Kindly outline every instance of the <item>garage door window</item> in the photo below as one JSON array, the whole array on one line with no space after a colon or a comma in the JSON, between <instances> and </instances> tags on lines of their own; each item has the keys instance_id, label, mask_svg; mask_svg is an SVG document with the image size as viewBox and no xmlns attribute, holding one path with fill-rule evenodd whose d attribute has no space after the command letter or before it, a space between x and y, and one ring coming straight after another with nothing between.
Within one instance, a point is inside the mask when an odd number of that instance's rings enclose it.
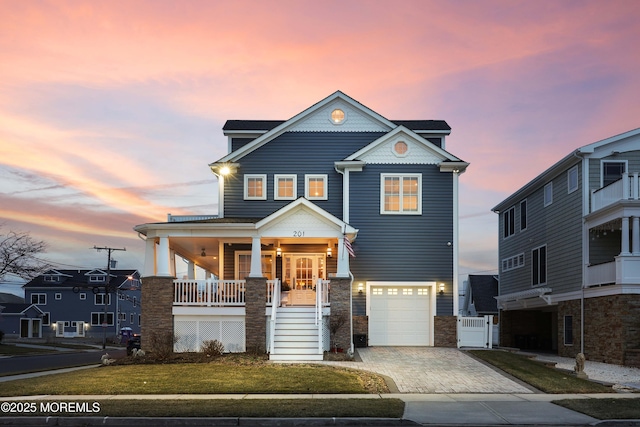
<instances>
[{"instance_id":1,"label":"garage door window","mask_svg":"<svg viewBox=\"0 0 640 427\"><path fill-rule=\"evenodd\" d=\"M382 288L373 288L372 291L372 295L382 295L383 293L383 292Z\"/></svg>"},{"instance_id":2,"label":"garage door window","mask_svg":"<svg viewBox=\"0 0 640 427\"><path fill-rule=\"evenodd\" d=\"M398 293L398 289L396 288L389 288L388 291L388 295L397 295Z\"/></svg>"},{"instance_id":3,"label":"garage door window","mask_svg":"<svg viewBox=\"0 0 640 427\"><path fill-rule=\"evenodd\" d=\"M413 295L413 289L411 288L404 288L402 293L404 295Z\"/></svg>"},{"instance_id":4,"label":"garage door window","mask_svg":"<svg viewBox=\"0 0 640 427\"><path fill-rule=\"evenodd\" d=\"M424 296L428 294L428 289L419 289L418 288L417 293L419 296Z\"/></svg>"}]
</instances>

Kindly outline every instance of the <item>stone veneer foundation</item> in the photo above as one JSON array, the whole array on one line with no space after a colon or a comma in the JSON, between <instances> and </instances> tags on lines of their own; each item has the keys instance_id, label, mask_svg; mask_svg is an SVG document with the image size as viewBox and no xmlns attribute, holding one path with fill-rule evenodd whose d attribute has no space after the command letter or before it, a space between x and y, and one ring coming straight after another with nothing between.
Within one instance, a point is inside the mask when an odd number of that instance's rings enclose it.
<instances>
[{"instance_id":1,"label":"stone veneer foundation","mask_svg":"<svg viewBox=\"0 0 640 427\"><path fill-rule=\"evenodd\" d=\"M246 309L245 326L246 348L247 352L265 353L266 349L266 319L265 315L266 309L266 288L267 278L246 278L245 297Z\"/></svg>"},{"instance_id":2,"label":"stone veneer foundation","mask_svg":"<svg viewBox=\"0 0 640 427\"><path fill-rule=\"evenodd\" d=\"M152 350L149 346L151 342L151 336L169 333L173 334L173 316L172 312L174 293L173 277L165 277L152 276L142 278L143 285L141 289L141 348Z\"/></svg>"},{"instance_id":3,"label":"stone veneer foundation","mask_svg":"<svg viewBox=\"0 0 640 427\"><path fill-rule=\"evenodd\" d=\"M457 316L434 316L434 347L457 347Z\"/></svg>"}]
</instances>

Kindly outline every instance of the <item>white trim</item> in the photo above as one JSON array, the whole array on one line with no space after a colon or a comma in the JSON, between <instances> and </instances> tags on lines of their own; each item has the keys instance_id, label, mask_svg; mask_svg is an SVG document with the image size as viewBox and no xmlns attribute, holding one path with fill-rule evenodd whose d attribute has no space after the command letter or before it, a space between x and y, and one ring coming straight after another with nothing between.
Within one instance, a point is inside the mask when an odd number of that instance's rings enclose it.
<instances>
[{"instance_id":1,"label":"white trim","mask_svg":"<svg viewBox=\"0 0 640 427\"><path fill-rule=\"evenodd\" d=\"M297 199L297 174L274 174L274 200L293 200ZM279 179L293 179L293 192L292 196L279 196Z\"/></svg>"},{"instance_id":2,"label":"white trim","mask_svg":"<svg viewBox=\"0 0 640 427\"><path fill-rule=\"evenodd\" d=\"M244 200L267 200L267 174L244 174ZM262 194L259 196L249 196L248 191L249 190L248 185L250 179L262 180Z\"/></svg>"},{"instance_id":3,"label":"white trim","mask_svg":"<svg viewBox=\"0 0 640 427\"><path fill-rule=\"evenodd\" d=\"M422 215L422 174L418 173L380 173L380 215ZM385 178L400 178L399 209L398 211L385 210ZM405 211L403 207L403 182L404 178L417 178L418 189L417 190L417 209L414 211L409 210Z\"/></svg>"},{"instance_id":4,"label":"white trim","mask_svg":"<svg viewBox=\"0 0 640 427\"><path fill-rule=\"evenodd\" d=\"M305 174L305 198L308 200L328 200L328 174ZM317 179L319 178L323 180L323 196L313 196L309 194L310 189L309 182L310 179Z\"/></svg>"},{"instance_id":5,"label":"white trim","mask_svg":"<svg viewBox=\"0 0 640 427\"><path fill-rule=\"evenodd\" d=\"M531 283L533 288L544 286L548 283L548 256L547 243L535 247L531 249L531 267L532 265L531 274ZM544 282L534 283L533 284L534 268L534 251L538 251L543 247L545 248L544 269L545 278ZM538 272L538 276L540 276L540 269ZM537 266L540 267L540 264Z\"/></svg>"},{"instance_id":6,"label":"white trim","mask_svg":"<svg viewBox=\"0 0 640 427\"><path fill-rule=\"evenodd\" d=\"M234 274L235 280L244 280L244 277L239 277L239 259L242 254L244 256L249 255L251 258L252 250L248 250L244 251L235 251L234 258ZM276 251L261 251L261 266L262 264L262 259L266 257L271 256L272 260L271 273L271 278L275 278L276 274ZM250 272L249 271L247 275L248 277ZM251 265L250 261L249 268Z\"/></svg>"},{"instance_id":7,"label":"white trim","mask_svg":"<svg viewBox=\"0 0 640 427\"><path fill-rule=\"evenodd\" d=\"M579 170L578 165L576 165L572 167L567 171L567 193L570 194L578 190L579 188ZM576 182L575 184L575 188L571 188L571 179L572 173L575 173L575 178Z\"/></svg>"},{"instance_id":8,"label":"white trim","mask_svg":"<svg viewBox=\"0 0 640 427\"><path fill-rule=\"evenodd\" d=\"M527 230L528 222L529 222L528 213L528 202L526 197L525 199L521 200L519 204L520 212L520 225L519 230L520 232L525 231ZM526 223L524 229L522 226L522 206L523 202L525 205L525 215Z\"/></svg>"},{"instance_id":9,"label":"white trim","mask_svg":"<svg viewBox=\"0 0 640 427\"><path fill-rule=\"evenodd\" d=\"M459 306L459 282L458 284L459 276L459 199L459 191L458 186L459 176L459 172L453 172L453 216L452 220L453 226L453 284L453 311L452 315L456 316L458 314Z\"/></svg>"},{"instance_id":10,"label":"white trim","mask_svg":"<svg viewBox=\"0 0 640 427\"><path fill-rule=\"evenodd\" d=\"M624 169L623 173L628 172L628 160L624 159L601 159L600 164L600 188L604 187L604 164L607 163L620 163L624 164Z\"/></svg>"}]
</instances>

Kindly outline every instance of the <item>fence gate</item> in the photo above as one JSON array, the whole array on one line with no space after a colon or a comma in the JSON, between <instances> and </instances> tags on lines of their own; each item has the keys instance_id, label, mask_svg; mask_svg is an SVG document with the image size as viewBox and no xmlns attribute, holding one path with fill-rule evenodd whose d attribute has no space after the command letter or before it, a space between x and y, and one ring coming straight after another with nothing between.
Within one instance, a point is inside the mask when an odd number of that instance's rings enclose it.
<instances>
[{"instance_id":1,"label":"fence gate","mask_svg":"<svg viewBox=\"0 0 640 427\"><path fill-rule=\"evenodd\" d=\"M493 315L488 315L481 317L466 317L458 316L457 325L458 348L465 347L492 348L492 335Z\"/></svg>"}]
</instances>

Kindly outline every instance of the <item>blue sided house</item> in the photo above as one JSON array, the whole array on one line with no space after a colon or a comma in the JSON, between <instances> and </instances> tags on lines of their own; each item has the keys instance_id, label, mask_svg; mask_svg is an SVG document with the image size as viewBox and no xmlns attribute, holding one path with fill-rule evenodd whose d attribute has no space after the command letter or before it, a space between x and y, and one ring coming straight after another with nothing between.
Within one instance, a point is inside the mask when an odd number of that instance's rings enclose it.
<instances>
[{"instance_id":1,"label":"blue sided house","mask_svg":"<svg viewBox=\"0 0 640 427\"><path fill-rule=\"evenodd\" d=\"M229 352L266 351L272 360L321 360L324 352L335 348L349 353L357 346L456 346L458 227L458 180L469 164L447 151L446 140L452 129L443 120L390 120L339 91L286 120L228 120L222 129L228 140L228 154L208 165L218 179L218 215L205 216L169 216L167 222L142 224L133 228L147 240L144 272L142 346L151 345L153 335L172 333L176 351L196 351L206 340L220 340ZM188 277L176 279L176 258L181 258L189 264Z\"/></svg>"},{"instance_id":2,"label":"blue sided house","mask_svg":"<svg viewBox=\"0 0 640 427\"><path fill-rule=\"evenodd\" d=\"M87 270L51 269L36 277L23 286L25 293L25 304L2 304L7 307L3 312L0 327L9 337L50 339L59 338L75 338L98 342L106 337L111 341L124 334L125 336L140 332L141 310L141 287L139 271L131 269L103 269ZM105 293L107 287L109 292Z\"/></svg>"}]
</instances>

